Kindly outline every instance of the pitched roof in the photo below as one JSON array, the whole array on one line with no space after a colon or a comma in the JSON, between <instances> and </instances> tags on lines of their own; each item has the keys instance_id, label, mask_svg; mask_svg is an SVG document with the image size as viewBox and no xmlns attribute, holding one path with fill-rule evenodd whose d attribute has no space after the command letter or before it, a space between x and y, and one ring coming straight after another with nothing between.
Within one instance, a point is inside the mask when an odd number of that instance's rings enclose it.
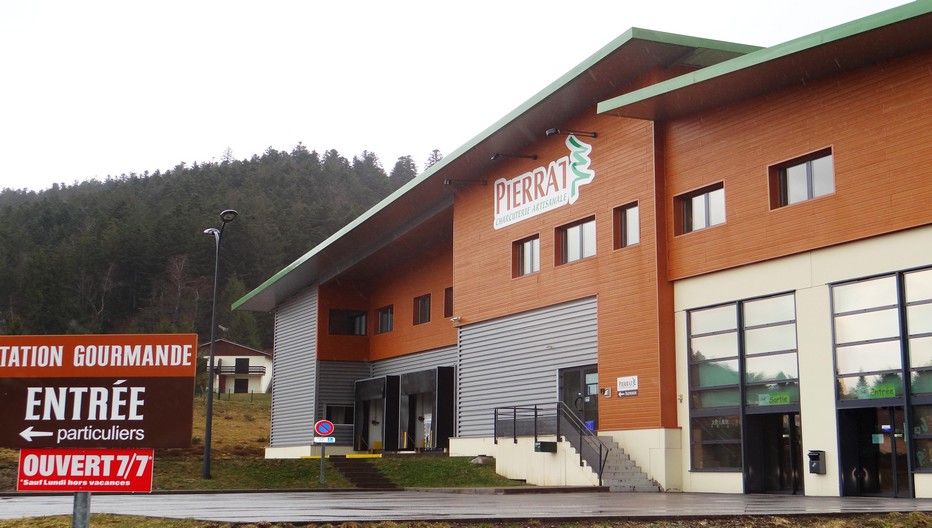
<instances>
[{"instance_id":1,"label":"pitched roof","mask_svg":"<svg viewBox=\"0 0 932 528\"><path fill-rule=\"evenodd\" d=\"M592 112L597 103L617 92L618 88L657 68L669 68L677 66L705 67L760 49L756 47L636 28L632 28L594 54L453 152L233 304L233 309L265 311L272 309L301 290L315 283L324 283L352 267L361 265L391 244L393 253L402 254L408 249L405 236L419 229L435 237L452 236L452 213L453 191L443 180L463 179L463 175L484 174L492 168L491 156L497 152L520 152L544 138L544 132L586 112Z\"/></svg>"},{"instance_id":2,"label":"pitched roof","mask_svg":"<svg viewBox=\"0 0 932 528\"><path fill-rule=\"evenodd\" d=\"M656 120L676 118L796 85L803 85L814 80L932 47L932 0L921 0L738 57L598 103L598 113L639 119Z\"/></svg>"}]
</instances>

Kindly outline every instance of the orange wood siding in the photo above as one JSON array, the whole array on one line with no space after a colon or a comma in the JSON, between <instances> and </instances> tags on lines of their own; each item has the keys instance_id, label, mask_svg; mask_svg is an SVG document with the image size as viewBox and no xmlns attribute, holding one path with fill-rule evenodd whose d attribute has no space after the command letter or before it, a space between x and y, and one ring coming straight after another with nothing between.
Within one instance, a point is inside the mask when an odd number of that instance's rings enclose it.
<instances>
[{"instance_id":1,"label":"orange wood siding","mask_svg":"<svg viewBox=\"0 0 932 528\"><path fill-rule=\"evenodd\" d=\"M364 286L361 284L344 281L322 285L319 289L318 308L318 359L322 360L345 361L366 361L368 354L369 336L329 335L329 313L331 309L367 311L369 306Z\"/></svg>"},{"instance_id":2,"label":"orange wood siding","mask_svg":"<svg viewBox=\"0 0 932 528\"><path fill-rule=\"evenodd\" d=\"M387 263L395 266L385 270L378 276L365 281L336 280L321 286L319 292L318 355L321 360L372 361L443 347L456 345L456 330L448 319L443 317L444 289L453 285L452 272L452 251L448 239L440 243L425 239L422 252L400 262ZM329 335L329 309L361 310L367 312L367 336ZM414 298L429 293L431 297L431 316L429 322L413 325ZM394 311L394 323L392 332L377 334L378 309L392 304Z\"/></svg>"},{"instance_id":3,"label":"orange wood siding","mask_svg":"<svg viewBox=\"0 0 932 528\"><path fill-rule=\"evenodd\" d=\"M444 289L453 285L453 251L448 239L443 245L437 246L388 271L375 280L370 296L370 360L383 359L427 350L456 345L457 331L450 321L443 317ZM414 297L431 294L430 322L413 325ZM388 305L394 305L394 323L392 332L375 335L377 310ZM457 292L454 290L454 309L458 303Z\"/></svg>"},{"instance_id":4,"label":"orange wood siding","mask_svg":"<svg viewBox=\"0 0 932 528\"><path fill-rule=\"evenodd\" d=\"M932 51L914 55L676 121L662 124L666 138L666 203L672 204L676 195L719 181L725 182L726 224L674 237L673 210L667 212L669 247L669 273L671 280L688 277L926 224L932 219L927 210L932 197ZM826 147L833 148L836 193L771 211L768 182L768 166Z\"/></svg>"},{"instance_id":5,"label":"orange wood siding","mask_svg":"<svg viewBox=\"0 0 932 528\"><path fill-rule=\"evenodd\" d=\"M600 387L614 388L618 376L638 375L640 385L638 397L600 399L600 429L675 427L674 392L661 384L676 385L668 364L659 357L662 332L672 331L672 326L660 330L660 295L671 294L657 274L652 124L645 122L600 116L582 122L567 124L566 128L598 131L598 138L579 138L593 146L591 169L597 173L593 182L581 188L577 202L498 230L493 229L493 181L501 177L511 178L566 155L565 136L543 138L526 152L538 154L538 160L503 160L498 171L478 176L489 181L489 186L457 189L454 206L454 282L456 290L456 311L464 325L589 296L598 295L598 338ZM597 225L597 256L560 266L554 265L555 236L557 227L594 215ZM640 244L613 250L613 208L637 200L640 208ZM540 271L523 277L512 278L512 243L536 234L540 235Z\"/></svg>"}]
</instances>

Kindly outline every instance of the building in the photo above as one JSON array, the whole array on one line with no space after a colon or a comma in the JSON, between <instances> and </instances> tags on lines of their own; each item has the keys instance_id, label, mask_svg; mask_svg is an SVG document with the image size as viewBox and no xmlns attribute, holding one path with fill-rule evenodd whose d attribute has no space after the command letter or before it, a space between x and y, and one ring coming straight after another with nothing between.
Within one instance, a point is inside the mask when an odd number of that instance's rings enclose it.
<instances>
[{"instance_id":1,"label":"building","mask_svg":"<svg viewBox=\"0 0 932 528\"><path fill-rule=\"evenodd\" d=\"M235 309L274 310L276 319L272 433L268 456L297 456L309 451L309 430L320 417L337 422L339 443L357 450L441 448L458 455L497 454L500 473L538 483L586 482L564 441L551 453L529 438L558 439L552 429L575 413L580 439L587 429L610 438L663 490L932 497L932 383L932 123L932 1L919 1L766 49L633 28L236 303Z\"/></svg>"},{"instance_id":2,"label":"building","mask_svg":"<svg viewBox=\"0 0 932 528\"><path fill-rule=\"evenodd\" d=\"M273 360L272 353L258 350L223 339L216 339L214 349L216 376L214 382L217 392L221 394L226 393L267 393L270 389ZM210 341L199 346L199 357L209 362Z\"/></svg>"}]
</instances>

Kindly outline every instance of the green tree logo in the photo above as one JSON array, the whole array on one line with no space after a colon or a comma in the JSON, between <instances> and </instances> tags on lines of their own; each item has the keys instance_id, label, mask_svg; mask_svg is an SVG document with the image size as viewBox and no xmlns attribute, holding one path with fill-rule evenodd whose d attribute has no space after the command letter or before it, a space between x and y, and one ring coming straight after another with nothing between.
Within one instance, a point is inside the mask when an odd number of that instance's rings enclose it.
<instances>
[{"instance_id":1,"label":"green tree logo","mask_svg":"<svg viewBox=\"0 0 932 528\"><path fill-rule=\"evenodd\" d=\"M583 185L591 183L595 176L595 172L589 168L591 161L589 155L593 148L588 144L581 141L573 135L568 135L566 139L565 143L570 152L570 167L572 172L573 178L570 184L569 204L573 204L579 198L579 187Z\"/></svg>"}]
</instances>

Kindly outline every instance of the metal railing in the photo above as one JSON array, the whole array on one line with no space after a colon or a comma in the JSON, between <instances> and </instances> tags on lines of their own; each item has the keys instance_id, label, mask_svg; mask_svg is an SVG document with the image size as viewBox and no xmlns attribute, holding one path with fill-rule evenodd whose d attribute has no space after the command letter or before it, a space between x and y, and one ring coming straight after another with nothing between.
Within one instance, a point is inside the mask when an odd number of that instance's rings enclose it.
<instances>
[{"instance_id":1,"label":"metal railing","mask_svg":"<svg viewBox=\"0 0 932 528\"><path fill-rule=\"evenodd\" d=\"M559 441L562 436L579 452L579 465L583 466L584 462L596 469L600 487L602 483L602 475L610 452L612 448L595 433L587 427L571 408L562 402L529 405L494 408L494 443L498 443L499 438L511 437L515 444L519 437L533 436L536 444L540 435L555 435Z\"/></svg>"}]
</instances>

